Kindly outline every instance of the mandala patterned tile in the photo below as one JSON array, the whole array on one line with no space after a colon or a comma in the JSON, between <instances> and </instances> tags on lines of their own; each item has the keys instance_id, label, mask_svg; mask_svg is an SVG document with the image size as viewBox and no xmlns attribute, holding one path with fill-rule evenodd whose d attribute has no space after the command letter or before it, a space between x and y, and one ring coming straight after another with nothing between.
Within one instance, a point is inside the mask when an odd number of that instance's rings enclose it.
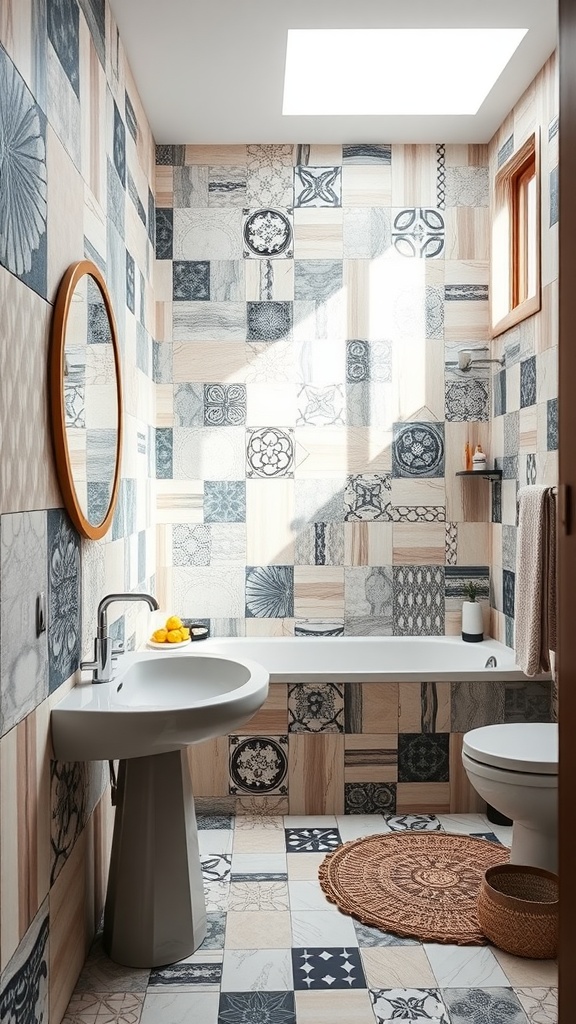
<instances>
[{"instance_id":1,"label":"mandala patterned tile","mask_svg":"<svg viewBox=\"0 0 576 1024\"><path fill-rule=\"evenodd\" d=\"M470 421L487 421L489 406L489 381L471 380L469 381L446 381L445 388L445 414L446 420L455 422Z\"/></svg>"},{"instance_id":2,"label":"mandala patterned tile","mask_svg":"<svg viewBox=\"0 0 576 1024\"><path fill-rule=\"evenodd\" d=\"M535 988L518 988L514 990L527 1016L529 1024L557 1024L558 1014L558 998L557 989L551 988L533 987Z\"/></svg>"},{"instance_id":3,"label":"mandala patterned tile","mask_svg":"<svg viewBox=\"0 0 576 1024\"><path fill-rule=\"evenodd\" d=\"M208 181L208 205L218 207L244 206L247 200L246 189L246 179L247 175L245 166L228 166L222 167L210 165Z\"/></svg>"},{"instance_id":4,"label":"mandala patterned tile","mask_svg":"<svg viewBox=\"0 0 576 1024\"><path fill-rule=\"evenodd\" d=\"M294 168L294 203L296 207L341 207L341 167L303 166L299 165Z\"/></svg>"},{"instance_id":5,"label":"mandala patterned tile","mask_svg":"<svg viewBox=\"0 0 576 1024\"><path fill-rule=\"evenodd\" d=\"M282 911L290 909L287 881L268 880L260 881L252 878L248 881L232 881L230 890L229 909L233 911Z\"/></svg>"},{"instance_id":6,"label":"mandala patterned tile","mask_svg":"<svg viewBox=\"0 0 576 1024\"><path fill-rule=\"evenodd\" d=\"M376 928L370 927L355 920L354 925L356 932L359 948L370 948L382 946L401 945L419 945L417 940L388 933Z\"/></svg>"},{"instance_id":7,"label":"mandala patterned tile","mask_svg":"<svg viewBox=\"0 0 576 1024\"><path fill-rule=\"evenodd\" d=\"M376 474L357 474L348 477L344 498L345 508L345 521L362 521L390 520L391 504L391 474L380 475Z\"/></svg>"},{"instance_id":8,"label":"mandala patterned tile","mask_svg":"<svg viewBox=\"0 0 576 1024\"><path fill-rule=\"evenodd\" d=\"M432 566L393 566L393 618L395 635L442 635L444 631L444 612L445 608L444 581L444 569Z\"/></svg>"},{"instance_id":9,"label":"mandala patterned tile","mask_svg":"<svg viewBox=\"0 0 576 1024\"><path fill-rule=\"evenodd\" d=\"M275 566L246 566L246 618L292 618L294 606L294 567L289 565L279 565Z\"/></svg>"},{"instance_id":10,"label":"mandala patterned tile","mask_svg":"<svg viewBox=\"0 0 576 1024\"><path fill-rule=\"evenodd\" d=\"M444 232L445 228L443 215L437 209L423 208L412 208L394 212L392 226L392 243L397 253L407 257L437 258L442 255L444 248Z\"/></svg>"},{"instance_id":11,"label":"mandala patterned tile","mask_svg":"<svg viewBox=\"0 0 576 1024\"><path fill-rule=\"evenodd\" d=\"M441 831L442 827L440 821L435 815L423 814L407 814L387 817L386 822L390 831Z\"/></svg>"},{"instance_id":12,"label":"mandala patterned tile","mask_svg":"<svg viewBox=\"0 0 576 1024\"><path fill-rule=\"evenodd\" d=\"M48 1019L48 1003L49 999L48 970L49 958L48 951L49 931L48 902L46 899L2 975L2 1016L6 1024L15 1024L20 1021L40 1021Z\"/></svg>"},{"instance_id":13,"label":"mandala patterned tile","mask_svg":"<svg viewBox=\"0 0 576 1024\"><path fill-rule=\"evenodd\" d=\"M206 480L204 484L204 519L206 523L241 522L246 522L246 486L245 481L230 481Z\"/></svg>"},{"instance_id":14,"label":"mandala patterned tile","mask_svg":"<svg viewBox=\"0 0 576 1024\"><path fill-rule=\"evenodd\" d=\"M204 426L239 426L244 424L246 420L246 385L237 383L233 384L224 384L215 383L204 385Z\"/></svg>"},{"instance_id":15,"label":"mandala patterned tile","mask_svg":"<svg viewBox=\"0 0 576 1024\"><path fill-rule=\"evenodd\" d=\"M342 843L338 829L330 828L309 828L291 829L285 829L286 849L288 853L332 852Z\"/></svg>"},{"instance_id":16,"label":"mandala patterned tile","mask_svg":"<svg viewBox=\"0 0 576 1024\"><path fill-rule=\"evenodd\" d=\"M248 737L230 736L230 793L275 794L287 794L288 750L288 736L268 737Z\"/></svg>"},{"instance_id":17,"label":"mandala patterned tile","mask_svg":"<svg viewBox=\"0 0 576 1024\"><path fill-rule=\"evenodd\" d=\"M520 407L524 408L535 404L537 400L537 384L536 355L520 362Z\"/></svg>"},{"instance_id":18,"label":"mandala patterned tile","mask_svg":"<svg viewBox=\"0 0 576 1024\"><path fill-rule=\"evenodd\" d=\"M446 207L471 206L488 206L489 196L489 176L487 167L446 167Z\"/></svg>"},{"instance_id":19,"label":"mandala patterned tile","mask_svg":"<svg viewBox=\"0 0 576 1024\"><path fill-rule=\"evenodd\" d=\"M387 341L371 341L355 340L346 342L346 379L348 383L361 383L367 381L383 383L390 383L392 379L392 343Z\"/></svg>"},{"instance_id":20,"label":"mandala patterned tile","mask_svg":"<svg viewBox=\"0 0 576 1024\"><path fill-rule=\"evenodd\" d=\"M151 970L147 991L152 992L163 988L183 992L206 991L219 988L222 975L222 963L207 961L208 962L180 963Z\"/></svg>"},{"instance_id":21,"label":"mandala patterned tile","mask_svg":"<svg viewBox=\"0 0 576 1024\"><path fill-rule=\"evenodd\" d=\"M427 1024L452 1024L440 992L435 989L371 989L370 993L376 1024L388 1024L393 1021L400 1020L415 1022L423 1021Z\"/></svg>"},{"instance_id":22,"label":"mandala patterned tile","mask_svg":"<svg viewBox=\"0 0 576 1024\"><path fill-rule=\"evenodd\" d=\"M393 432L392 477L411 477L428 478L444 476L444 423L406 422L393 424Z\"/></svg>"},{"instance_id":23,"label":"mandala patterned tile","mask_svg":"<svg viewBox=\"0 0 576 1024\"><path fill-rule=\"evenodd\" d=\"M259 992L223 992L220 997L218 1024L253 1024L257 1021L261 1021L267 1024L296 1024L296 1018L294 996L294 992Z\"/></svg>"},{"instance_id":24,"label":"mandala patterned tile","mask_svg":"<svg viewBox=\"0 0 576 1024\"><path fill-rule=\"evenodd\" d=\"M499 1022L504 1021L508 1024L527 1024L528 1020L519 1000L511 988L494 988L444 989L442 995L448 1009L450 1024L483 1024L487 1021Z\"/></svg>"},{"instance_id":25,"label":"mandala patterned tile","mask_svg":"<svg viewBox=\"0 0 576 1024\"><path fill-rule=\"evenodd\" d=\"M213 854L209 855L203 854L201 856L202 875L205 882L222 882L229 881L230 877L232 854Z\"/></svg>"},{"instance_id":26,"label":"mandala patterned tile","mask_svg":"<svg viewBox=\"0 0 576 1024\"><path fill-rule=\"evenodd\" d=\"M264 302L247 302L247 340L252 341L276 341L290 338L292 330L292 302L268 301Z\"/></svg>"},{"instance_id":27,"label":"mandala patterned tile","mask_svg":"<svg viewBox=\"0 0 576 1024\"><path fill-rule=\"evenodd\" d=\"M288 687L289 732L344 732L344 692L342 684L328 683L296 684Z\"/></svg>"},{"instance_id":28,"label":"mandala patterned tile","mask_svg":"<svg viewBox=\"0 0 576 1024\"><path fill-rule=\"evenodd\" d=\"M449 733L436 733L432 734L418 733L414 734L400 733L398 739L398 782L449 782Z\"/></svg>"},{"instance_id":29,"label":"mandala patterned tile","mask_svg":"<svg viewBox=\"0 0 576 1024\"><path fill-rule=\"evenodd\" d=\"M246 475L250 478L264 478L293 477L294 463L294 437L293 430L276 427L265 427L247 431L247 462Z\"/></svg>"},{"instance_id":30,"label":"mandala patterned tile","mask_svg":"<svg viewBox=\"0 0 576 1024\"><path fill-rule=\"evenodd\" d=\"M4 49L0 47L0 124L2 133L4 159L1 216L3 226L0 238L0 263L40 294L46 294L47 208L46 132L46 118ZM62 34L65 41L63 52L68 51L68 24L62 24ZM56 2L50 6L57 23L62 22ZM74 11L70 8L71 30L74 23ZM78 10L76 6L76 27L78 24Z\"/></svg>"},{"instance_id":31,"label":"mandala patterned tile","mask_svg":"<svg viewBox=\"0 0 576 1024\"><path fill-rule=\"evenodd\" d=\"M267 209L243 210L243 254L245 258L256 258L268 260L283 258L290 260L293 256L293 220L291 210Z\"/></svg>"},{"instance_id":32,"label":"mandala patterned tile","mask_svg":"<svg viewBox=\"0 0 576 1024\"><path fill-rule=\"evenodd\" d=\"M293 948L292 953L292 960L294 975L294 986L296 990L367 988L359 950L354 948L327 947L309 948Z\"/></svg>"},{"instance_id":33,"label":"mandala patterned tile","mask_svg":"<svg viewBox=\"0 0 576 1024\"><path fill-rule=\"evenodd\" d=\"M144 994L134 993L102 993L94 994L82 993L78 994L74 993L71 998L63 1019L63 1024L89 1024L96 1021L107 1021L116 1024L139 1024L144 1000Z\"/></svg>"},{"instance_id":34,"label":"mandala patterned tile","mask_svg":"<svg viewBox=\"0 0 576 1024\"><path fill-rule=\"evenodd\" d=\"M345 793L345 814L359 814L363 815L376 813L389 814L394 812L396 808L396 783L382 783L364 782L362 783L345 783L344 789Z\"/></svg>"},{"instance_id":35,"label":"mandala patterned tile","mask_svg":"<svg viewBox=\"0 0 576 1024\"><path fill-rule=\"evenodd\" d=\"M210 261L173 261L172 269L173 275L173 292L172 297L174 301L183 301L210 300Z\"/></svg>"}]
</instances>

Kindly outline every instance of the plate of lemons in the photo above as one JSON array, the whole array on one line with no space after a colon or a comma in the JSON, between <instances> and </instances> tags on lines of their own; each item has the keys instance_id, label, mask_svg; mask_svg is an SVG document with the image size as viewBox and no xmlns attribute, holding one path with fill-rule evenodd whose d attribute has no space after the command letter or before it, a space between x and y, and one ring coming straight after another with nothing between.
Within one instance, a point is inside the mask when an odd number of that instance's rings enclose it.
<instances>
[{"instance_id":1,"label":"plate of lemons","mask_svg":"<svg viewBox=\"0 0 576 1024\"><path fill-rule=\"evenodd\" d=\"M170 616L166 621L164 626L156 629L147 642L148 646L155 649L171 650L183 647L191 642L189 628L183 625L182 620L176 616Z\"/></svg>"}]
</instances>

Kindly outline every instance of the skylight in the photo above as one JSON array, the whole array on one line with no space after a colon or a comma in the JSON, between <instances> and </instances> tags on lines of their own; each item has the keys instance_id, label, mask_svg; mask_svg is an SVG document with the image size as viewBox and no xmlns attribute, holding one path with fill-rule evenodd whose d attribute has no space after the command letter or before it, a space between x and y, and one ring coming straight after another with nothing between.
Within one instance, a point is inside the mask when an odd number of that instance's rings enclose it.
<instances>
[{"instance_id":1,"label":"skylight","mask_svg":"<svg viewBox=\"0 0 576 1024\"><path fill-rule=\"evenodd\" d=\"M473 115L477 112L527 32L525 28L491 29L443 29L292 29L288 31L283 108L283 115Z\"/></svg>"}]
</instances>

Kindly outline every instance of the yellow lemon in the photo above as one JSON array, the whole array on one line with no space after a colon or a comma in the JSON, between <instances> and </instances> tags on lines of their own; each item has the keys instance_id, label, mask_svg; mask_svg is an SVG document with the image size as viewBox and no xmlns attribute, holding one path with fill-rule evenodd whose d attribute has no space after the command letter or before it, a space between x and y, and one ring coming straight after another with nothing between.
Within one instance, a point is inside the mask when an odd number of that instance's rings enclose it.
<instances>
[{"instance_id":1,"label":"yellow lemon","mask_svg":"<svg viewBox=\"0 0 576 1024\"><path fill-rule=\"evenodd\" d=\"M180 628L180 632L183 640L188 640L190 637L190 631L188 627L183 626Z\"/></svg>"},{"instance_id":2,"label":"yellow lemon","mask_svg":"<svg viewBox=\"0 0 576 1024\"><path fill-rule=\"evenodd\" d=\"M179 643L183 640L179 629L173 629L168 631L166 639L168 643Z\"/></svg>"},{"instance_id":3,"label":"yellow lemon","mask_svg":"<svg viewBox=\"0 0 576 1024\"><path fill-rule=\"evenodd\" d=\"M160 628L155 631L152 636L152 641L160 643L166 642L168 631L164 628Z\"/></svg>"},{"instance_id":4,"label":"yellow lemon","mask_svg":"<svg viewBox=\"0 0 576 1024\"><path fill-rule=\"evenodd\" d=\"M172 616L167 619L165 626L168 631L179 630L182 626L182 622L180 618L176 616Z\"/></svg>"}]
</instances>

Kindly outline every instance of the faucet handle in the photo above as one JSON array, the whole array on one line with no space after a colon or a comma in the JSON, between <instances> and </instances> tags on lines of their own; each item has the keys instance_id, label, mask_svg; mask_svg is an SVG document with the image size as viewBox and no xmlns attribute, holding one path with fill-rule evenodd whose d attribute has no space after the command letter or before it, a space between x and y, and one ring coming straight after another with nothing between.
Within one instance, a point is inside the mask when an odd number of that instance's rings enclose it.
<instances>
[{"instance_id":1,"label":"faucet handle","mask_svg":"<svg viewBox=\"0 0 576 1024\"><path fill-rule=\"evenodd\" d=\"M124 641L118 641L113 643L112 648L112 660L116 661L119 655L123 654L125 649Z\"/></svg>"}]
</instances>

